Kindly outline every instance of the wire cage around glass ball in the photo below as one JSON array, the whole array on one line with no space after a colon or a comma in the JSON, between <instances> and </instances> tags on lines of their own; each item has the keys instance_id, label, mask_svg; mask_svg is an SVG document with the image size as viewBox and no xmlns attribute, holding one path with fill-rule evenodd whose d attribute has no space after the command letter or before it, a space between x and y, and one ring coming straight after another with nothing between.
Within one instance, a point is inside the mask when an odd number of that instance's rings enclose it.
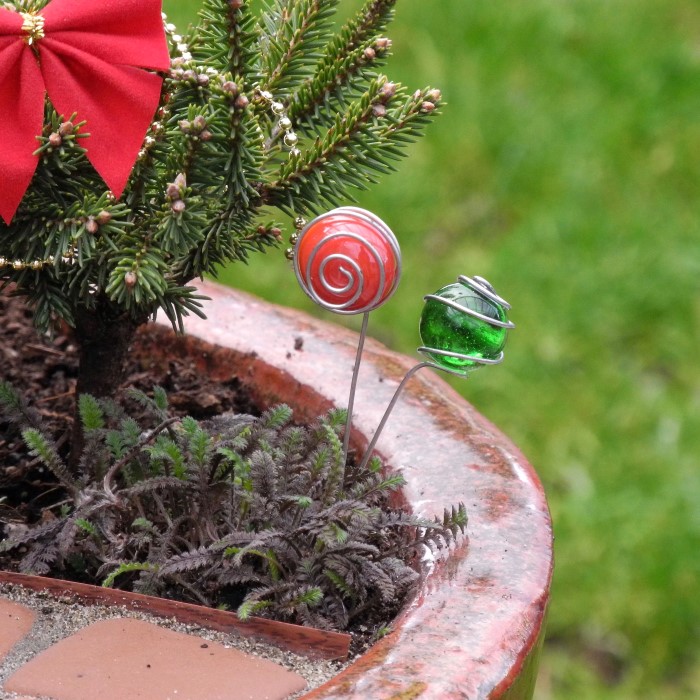
<instances>
[{"instance_id":1,"label":"wire cage around glass ball","mask_svg":"<svg viewBox=\"0 0 700 700\"><path fill-rule=\"evenodd\" d=\"M420 319L419 330L423 344L417 351L428 358L430 364L437 369L461 376L465 376L484 365L499 364L504 358L503 350L508 331L516 326L506 317L511 305L497 294L491 284L483 278L460 275L455 283L447 285L436 292L425 296L425 305Z\"/></svg>"},{"instance_id":2,"label":"wire cage around glass ball","mask_svg":"<svg viewBox=\"0 0 700 700\"><path fill-rule=\"evenodd\" d=\"M295 273L302 289L312 300L323 308L338 314L355 314L368 313L385 303L395 292L401 276L401 256L399 244L393 232L379 217L361 208L348 206L334 209L317 217L304 226L297 236L293 257Z\"/></svg>"}]
</instances>

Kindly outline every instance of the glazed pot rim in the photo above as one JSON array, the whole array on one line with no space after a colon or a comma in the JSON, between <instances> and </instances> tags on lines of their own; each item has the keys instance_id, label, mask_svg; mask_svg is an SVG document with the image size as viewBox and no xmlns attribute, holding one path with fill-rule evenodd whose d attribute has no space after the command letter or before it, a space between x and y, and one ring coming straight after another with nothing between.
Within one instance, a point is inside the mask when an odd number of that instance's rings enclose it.
<instances>
[{"instance_id":1,"label":"glazed pot rim","mask_svg":"<svg viewBox=\"0 0 700 700\"><path fill-rule=\"evenodd\" d=\"M434 372L425 370L410 380L375 448L389 469L402 473L407 482L401 493L401 502L417 515L440 518L445 507L464 501L469 516L468 537L429 573L414 599L392 624L392 631L330 682L306 695L310 698L353 697L379 699L420 687L424 697L505 698L534 657L542 639L553 566L551 518L542 485L536 473L517 447ZM237 376L262 409L283 401L294 407L296 419L310 421L334 406L345 406L357 344L357 333L297 311L270 304L245 293L205 281L199 289L209 300L204 309L209 319L187 318L186 336L178 340L182 352L196 358L202 369L223 381ZM372 339L366 340L353 418L352 446L362 454L399 382L417 360L391 351Z\"/></svg>"}]
</instances>

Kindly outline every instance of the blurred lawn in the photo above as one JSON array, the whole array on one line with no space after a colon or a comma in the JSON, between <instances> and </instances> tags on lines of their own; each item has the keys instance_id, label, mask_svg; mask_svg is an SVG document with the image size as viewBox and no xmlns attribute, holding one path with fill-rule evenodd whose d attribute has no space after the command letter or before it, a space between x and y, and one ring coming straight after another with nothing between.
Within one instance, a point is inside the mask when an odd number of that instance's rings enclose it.
<instances>
[{"instance_id":1,"label":"blurred lawn","mask_svg":"<svg viewBox=\"0 0 700 700\"><path fill-rule=\"evenodd\" d=\"M423 297L463 273L484 275L512 305L517 329L511 335L505 364L455 386L521 446L545 482L555 522L557 562L548 638L536 697L540 700L673 699L700 697L700 302L700 273L700 4L695 0L433 0L401 0L392 32L395 55L387 73L412 87L439 86L449 104L427 138L415 146L400 172L359 201L388 221L402 242L404 281L390 305L373 316L369 331L395 348L411 353L418 343L416 328ZM267 298L308 308L282 253L227 270L224 280ZM174 21L192 18L196 0L165 2Z\"/></svg>"}]
</instances>

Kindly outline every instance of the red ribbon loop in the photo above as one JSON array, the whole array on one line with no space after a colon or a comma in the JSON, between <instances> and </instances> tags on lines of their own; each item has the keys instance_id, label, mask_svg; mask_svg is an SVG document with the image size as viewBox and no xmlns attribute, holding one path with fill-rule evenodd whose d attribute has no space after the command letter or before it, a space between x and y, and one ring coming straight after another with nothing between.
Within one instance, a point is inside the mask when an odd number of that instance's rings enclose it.
<instances>
[{"instance_id":1,"label":"red ribbon loop","mask_svg":"<svg viewBox=\"0 0 700 700\"><path fill-rule=\"evenodd\" d=\"M85 129L91 135L80 142L87 150L87 157L117 198L122 194L160 100L162 77L150 71L168 71L169 57L161 13L161 0L52 0L38 15L44 23L0 7L0 119L4 132L0 138L0 215L9 225L30 183L39 161L34 154L43 127L44 99L47 93L54 108L67 119L77 112L77 121L87 121Z\"/></svg>"}]
</instances>

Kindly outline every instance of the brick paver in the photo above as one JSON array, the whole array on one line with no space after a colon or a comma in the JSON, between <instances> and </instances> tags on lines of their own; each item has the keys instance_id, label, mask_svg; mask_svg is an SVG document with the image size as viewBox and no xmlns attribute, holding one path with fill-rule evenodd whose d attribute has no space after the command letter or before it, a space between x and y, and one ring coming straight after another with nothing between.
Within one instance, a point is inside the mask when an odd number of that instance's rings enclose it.
<instances>
[{"instance_id":1,"label":"brick paver","mask_svg":"<svg viewBox=\"0 0 700 700\"><path fill-rule=\"evenodd\" d=\"M36 613L32 610L23 605L8 600L0 597L0 662L5 657L15 644L23 638L28 633L32 626L36 617Z\"/></svg>"},{"instance_id":2,"label":"brick paver","mask_svg":"<svg viewBox=\"0 0 700 700\"><path fill-rule=\"evenodd\" d=\"M144 621L127 618L118 618L94 623L47 649L16 671L5 683L5 690L32 695L45 695L58 700L129 700L281 700L303 689L307 683L302 677L273 663L198 637L175 632Z\"/></svg>"}]
</instances>

